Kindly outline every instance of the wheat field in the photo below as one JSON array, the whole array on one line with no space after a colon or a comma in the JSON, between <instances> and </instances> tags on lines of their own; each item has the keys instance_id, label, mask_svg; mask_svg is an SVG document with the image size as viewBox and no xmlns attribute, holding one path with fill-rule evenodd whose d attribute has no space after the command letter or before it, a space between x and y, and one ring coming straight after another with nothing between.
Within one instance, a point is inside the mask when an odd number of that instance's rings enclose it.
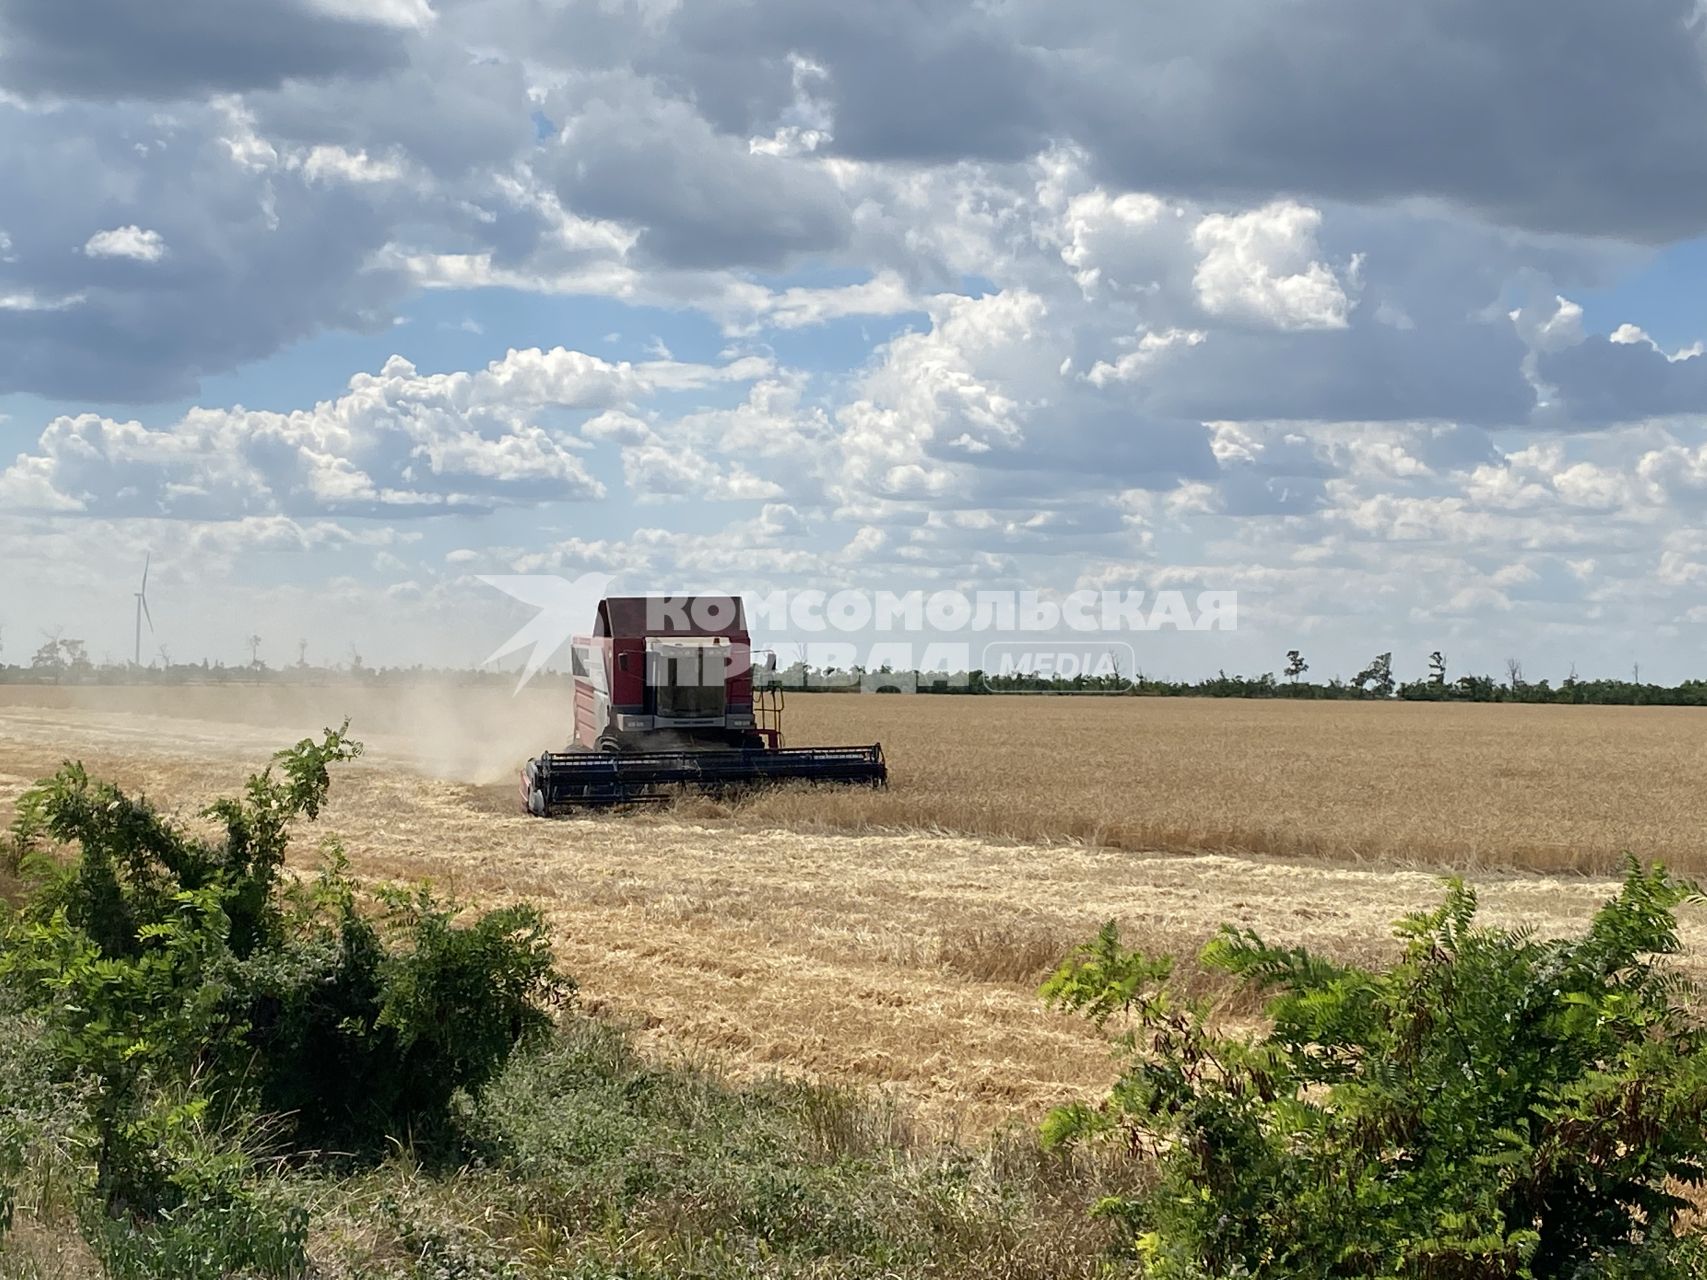
<instances>
[{"instance_id":1,"label":"wheat field","mask_svg":"<svg viewBox=\"0 0 1707 1280\"><path fill-rule=\"evenodd\" d=\"M751 815L843 829L868 824L973 832L1029 841L1067 839L1137 850L1246 853L1392 864L1603 872L1616 868L1624 851L1707 872L1707 715L1693 709L1051 697L954 698L811 695L790 702L788 728L794 741L884 741L896 783L885 795L849 795L830 803L781 792L754 803Z\"/></svg>"},{"instance_id":2,"label":"wheat field","mask_svg":"<svg viewBox=\"0 0 1707 1280\"><path fill-rule=\"evenodd\" d=\"M200 804L237 786L275 747L350 715L371 751L336 783L331 808L292 853L296 869L315 867L318 837L338 837L358 874L375 881L422 880L484 902L533 898L549 912L562 964L580 980L586 1003L636 1021L655 1052L709 1057L740 1072L797 1072L889 1090L927 1123L963 1131L1034 1120L1049 1105L1105 1089L1113 1068L1087 1029L1041 1008L1036 981L1072 945L1110 917L1151 946L1190 953L1224 920L1356 959L1390 951L1390 920L1437 900L1441 868L1464 868L1482 889L1486 919L1556 931L1580 923L1612 887L1605 877L1624 850L1703 872L1707 801L1698 783L1707 718L1677 710L814 695L791 699L786 727L793 742L883 742L893 770L889 791L777 791L733 805L695 799L657 810L541 823L519 813L512 777L518 759L562 740L560 696L536 691L191 689L0 689L0 820L22 788L69 755L191 820ZM1707 954L1704 921L1685 927L1696 955Z\"/></svg>"}]
</instances>

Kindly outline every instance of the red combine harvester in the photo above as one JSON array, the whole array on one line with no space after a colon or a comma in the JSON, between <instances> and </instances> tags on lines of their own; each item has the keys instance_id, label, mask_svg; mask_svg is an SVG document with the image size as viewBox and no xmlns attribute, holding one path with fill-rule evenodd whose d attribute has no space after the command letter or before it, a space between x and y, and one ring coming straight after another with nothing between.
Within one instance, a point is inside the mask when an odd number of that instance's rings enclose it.
<instances>
[{"instance_id":1,"label":"red combine harvester","mask_svg":"<svg viewBox=\"0 0 1707 1280\"><path fill-rule=\"evenodd\" d=\"M572 640L574 735L568 749L530 759L523 769L521 791L525 807L535 816L555 816L582 808L664 799L673 784L717 792L786 780L886 786L887 771L880 743L867 747L786 747L782 733L782 689L756 686L750 639L740 598L724 596L610 597L599 603L593 635Z\"/></svg>"}]
</instances>

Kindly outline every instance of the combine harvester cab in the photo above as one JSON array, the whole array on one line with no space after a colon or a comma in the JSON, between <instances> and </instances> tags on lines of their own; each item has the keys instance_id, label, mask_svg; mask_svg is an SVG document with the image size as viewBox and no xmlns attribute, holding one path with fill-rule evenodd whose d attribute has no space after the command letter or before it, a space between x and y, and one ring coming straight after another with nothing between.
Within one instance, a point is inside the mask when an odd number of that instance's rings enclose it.
<instances>
[{"instance_id":1,"label":"combine harvester cab","mask_svg":"<svg viewBox=\"0 0 1707 1280\"><path fill-rule=\"evenodd\" d=\"M593 635L572 641L574 730L568 749L529 759L522 772L521 793L526 810L537 816L559 816L579 809L666 799L675 785L716 793L787 781L885 786L888 775L881 745L840 747L787 747L782 736L783 693L755 683L750 639L739 597L611 597L599 603Z\"/></svg>"}]
</instances>

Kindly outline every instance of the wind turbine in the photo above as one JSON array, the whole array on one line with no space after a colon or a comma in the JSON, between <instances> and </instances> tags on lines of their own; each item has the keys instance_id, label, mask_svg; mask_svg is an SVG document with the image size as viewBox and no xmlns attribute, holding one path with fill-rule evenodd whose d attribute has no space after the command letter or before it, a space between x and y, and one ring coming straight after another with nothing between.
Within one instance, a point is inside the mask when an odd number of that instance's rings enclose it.
<instances>
[{"instance_id":1,"label":"wind turbine","mask_svg":"<svg viewBox=\"0 0 1707 1280\"><path fill-rule=\"evenodd\" d=\"M133 661L136 667L140 668L140 655L142 624L146 616L150 633L152 638L154 630L146 599L146 588L151 552L145 555L145 564L139 591L134 594L136 601L135 643Z\"/></svg>"}]
</instances>

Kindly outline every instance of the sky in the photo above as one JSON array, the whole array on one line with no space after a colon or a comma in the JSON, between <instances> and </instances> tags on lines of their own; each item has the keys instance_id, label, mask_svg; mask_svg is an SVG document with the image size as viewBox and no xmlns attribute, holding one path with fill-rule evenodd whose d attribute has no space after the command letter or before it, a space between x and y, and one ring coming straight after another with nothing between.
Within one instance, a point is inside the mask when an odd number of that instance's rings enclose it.
<instances>
[{"instance_id":1,"label":"sky","mask_svg":"<svg viewBox=\"0 0 1707 1280\"><path fill-rule=\"evenodd\" d=\"M475 666L531 616L483 576L607 573L621 591L1237 592L1237 629L1135 636L1136 662L1156 676L1275 670L1299 647L1317 676L1351 675L1384 650L1406 678L1442 649L1451 671L1602 674L1707 677L1707 314L1707 27L1695 0L1285 0L992 0L971 4L752 0L0 0L0 661L25 662L47 633L84 638L93 657L131 658L134 591L151 554L145 659L247 661L253 633L266 660Z\"/></svg>"}]
</instances>

